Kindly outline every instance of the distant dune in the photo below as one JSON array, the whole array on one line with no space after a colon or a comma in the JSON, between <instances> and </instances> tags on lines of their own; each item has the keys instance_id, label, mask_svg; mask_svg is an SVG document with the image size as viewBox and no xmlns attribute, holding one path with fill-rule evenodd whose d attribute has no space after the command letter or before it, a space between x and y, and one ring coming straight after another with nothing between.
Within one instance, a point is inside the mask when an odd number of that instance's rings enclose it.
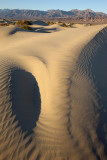
<instances>
[{"instance_id":1,"label":"distant dune","mask_svg":"<svg viewBox=\"0 0 107 160\"><path fill-rule=\"evenodd\" d=\"M40 23L34 23L32 27L34 31L25 31L14 26L0 27L0 160L107 160L107 70L107 25L97 25L93 26L75 25L71 28L67 28L60 26L57 24L50 26L43 24L41 20Z\"/></svg>"}]
</instances>

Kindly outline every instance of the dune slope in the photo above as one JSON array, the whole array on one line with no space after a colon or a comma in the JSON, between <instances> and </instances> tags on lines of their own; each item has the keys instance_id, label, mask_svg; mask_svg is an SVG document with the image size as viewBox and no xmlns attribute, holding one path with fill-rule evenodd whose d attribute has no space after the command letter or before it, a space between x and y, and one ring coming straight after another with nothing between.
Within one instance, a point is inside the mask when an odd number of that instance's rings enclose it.
<instances>
[{"instance_id":1,"label":"dune slope","mask_svg":"<svg viewBox=\"0 0 107 160\"><path fill-rule=\"evenodd\" d=\"M0 49L0 160L77 160L107 160L107 81L106 67L107 51L107 25L100 25L100 26L66 29L59 32L40 34L27 32L17 31L12 27L4 27L0 28L0 42L1 40Z\"/></svg>"}]
</instances>

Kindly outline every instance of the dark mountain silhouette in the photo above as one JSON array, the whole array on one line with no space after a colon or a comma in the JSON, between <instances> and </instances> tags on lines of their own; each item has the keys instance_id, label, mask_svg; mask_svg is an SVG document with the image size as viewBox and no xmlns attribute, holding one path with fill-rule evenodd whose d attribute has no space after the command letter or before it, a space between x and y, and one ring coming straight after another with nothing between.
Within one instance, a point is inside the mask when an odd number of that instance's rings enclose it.
<instances>
[{"instance_id":1,"label":"dark mountain silhouette","mask_svg":"<svg viewBox=\"0 0 107 160\"><path fill-rule=\"evenodd\" d=\"M54 18L81 18L79 19L84 18L82 19L87 18L107 18L107 14L106 14L102 12L95 12L89 9L85 10L78 10L76 9L68 11L58 10L50 10L46 11L34 10L29 10L23 9L25 10L13 9L14 10L6 9L0 9L0 18L4 18L19 19L40 19L45 18L43 19Z\"/></svg>"}]
</instances>

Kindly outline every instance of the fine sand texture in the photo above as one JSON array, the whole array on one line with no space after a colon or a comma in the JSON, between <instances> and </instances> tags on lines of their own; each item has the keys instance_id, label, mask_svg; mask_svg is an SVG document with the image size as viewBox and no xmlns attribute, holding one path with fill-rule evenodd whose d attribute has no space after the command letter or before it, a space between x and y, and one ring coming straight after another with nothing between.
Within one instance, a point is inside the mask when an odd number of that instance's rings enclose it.
<instances>
[{"instance_id":1,"label":"fine sand texture","mask_svg":"<svg viewBox=\"0 0 107 160\"><path fill-rule=\"evenodd\" d=\"M107 160L107 25L102 25L73 28L66 28L56 25L51 26L44 26L44 30L42 28L37 32L30 32L21 30L11 26L5 27L0 27L0 160ZM43 31L50 30L49 33Z\"/></svg>"}]
</instances>

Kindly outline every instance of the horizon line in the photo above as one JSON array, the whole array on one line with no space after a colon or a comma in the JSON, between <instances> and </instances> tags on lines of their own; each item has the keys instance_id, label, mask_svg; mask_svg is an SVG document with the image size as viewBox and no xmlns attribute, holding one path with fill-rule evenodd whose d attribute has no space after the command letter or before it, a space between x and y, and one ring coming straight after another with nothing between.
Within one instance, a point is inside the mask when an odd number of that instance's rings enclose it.
<instances>
[{"instance_id":1,"label":"horizon line","mask_svg":"<svg viewBox=\"0 0 107 160\"><path fill-rule=\"evenodd\" d=\"M101 12L107 14L107 12L101 11L96 11L88 8L86 9L73 9L69 10L59 9L49 9L45 10L39 9L29 9L25 8L27 9L23 8L24 9L18 8L0 8L0 10L7 10L5 9L12 10L32 10L45 11L53 10L57 11L55 10L67 11L78 10L83 11L90 10L94 12Z\"/></svg>"}]
</instances>

